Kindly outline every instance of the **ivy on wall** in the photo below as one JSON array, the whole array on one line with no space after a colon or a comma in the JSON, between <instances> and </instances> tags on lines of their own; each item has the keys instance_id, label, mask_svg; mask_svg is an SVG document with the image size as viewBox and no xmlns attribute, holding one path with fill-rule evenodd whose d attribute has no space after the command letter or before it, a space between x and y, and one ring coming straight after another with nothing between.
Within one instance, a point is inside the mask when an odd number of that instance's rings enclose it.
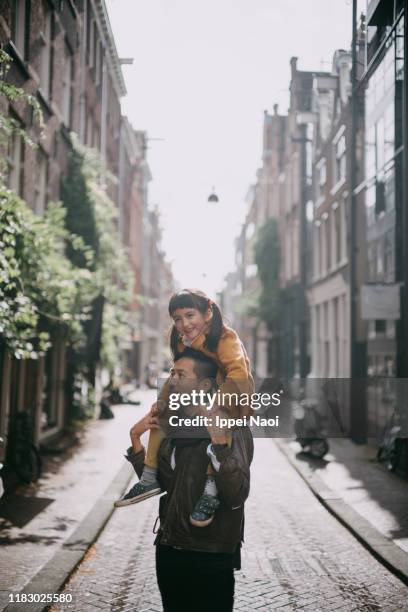
<instances>
[{"instance_id":1,"label":"ivy on wall","mask_svg":"<svg viewBox=\"0 0 408 612\"><path fill-rule=\"evenodd\" d=\"M110 179L96 153L80 146L74 135L67 173L61 184L61 203L50 203L43 217L36 216L24 201L7 187L8 168L5 154L0 155L3 162L0 166L0 342L18 359L36 358L50 347L54 330L58 329L72 349L79 354L89 342L89 323L94 315L94 303L103 304L103 320L101 326L101 365L113 373L119 361L120 341L127 333L128 314L131 300L131 273L127 255L121 244L117 221L117 208L108 195L105 186ZM0 149L4 153L13 135L17 133L29 144L34 146L25 130L8 115L8 104L16 101L33 106L40 127L42 120L37 101L22 90L7 83L5 79L11 58L0 50Z\"/></svg>"},{"instance_id":2,"label":"ivy on wall","mask_svg":"<svg viewBox=\"0 0 408 612\"><path fill-rule=\"evenodd\" d=\"M278 317L279 293L279 256L278 233L277 221L273 218L269 218L259 229L254 246L254 257L258 272L261 288L256 309L256 314L257 318L265 323L269 330L273 330L276 325Z\"/></svg>"},{"instance_id":3,"label":"ivy on wall","mask_svg":"<svg viewBox=\"0 0 408 612\"><path fill-rule=\"evenodd\" d=\"M97 153L93 150L80 145L75 135L72 135L73 150L70 156L68 172L62 183L61 195L67 211L67 224L71 230L82 239L83 245L88 250L87 259L78 259L76 250L67 252L70 259L78 265L85 266L92 272L97 289L97 295L102 299L103 310L101 334L100 363L113 376L120 359L120 342L129 333L129 312L132 296L132 277L128 256L121 242L118 227L118 208L108 195L107 186L116 180L107 173Z\"/></svg>"}]
</instances>

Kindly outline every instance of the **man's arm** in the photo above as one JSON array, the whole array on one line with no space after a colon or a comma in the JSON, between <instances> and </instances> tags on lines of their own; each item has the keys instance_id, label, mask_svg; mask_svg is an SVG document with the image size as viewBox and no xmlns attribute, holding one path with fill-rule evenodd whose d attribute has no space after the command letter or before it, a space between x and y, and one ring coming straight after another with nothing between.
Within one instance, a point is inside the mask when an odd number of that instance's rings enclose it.
<instances>
[{"instance_id":1,"label":"man's arm","mask_svg":"<svg viewBox=\"0 0 408 612\"><path fill-rule=\"evenodd\" d=\"M156 417L152 415L151 410L146 415L131 428L130 433L131 445L127 450L125 457L132 465L139 478L141 477L144 467L145 449L141 442L141 436L147 431L151 429L158 429L158 422Z\"/></svg>"}]
</instances>

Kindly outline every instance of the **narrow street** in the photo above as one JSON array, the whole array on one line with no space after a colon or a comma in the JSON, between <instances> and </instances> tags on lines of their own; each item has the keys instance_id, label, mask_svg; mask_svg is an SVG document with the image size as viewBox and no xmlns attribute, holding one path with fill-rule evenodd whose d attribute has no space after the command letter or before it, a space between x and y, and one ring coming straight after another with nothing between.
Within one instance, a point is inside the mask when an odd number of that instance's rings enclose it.
<instances>
[{"instance_id":1,"label":"narrow street","mask_svg":"<svg viewBox=\"0 0 408 612\"><path fill-rule=\"evenodd\" d=\"M236 610L309 610L313 612L335 610L399 611L408 609L408 588L373 557L317 500L271 439L256 439L255 444L255 457L252 469L252 483L251 494L246 507L246 530L242 561L242 571L236 573ZM161 603L155 580L153 535L152 529L157 513L158 501L154 498L137 506L116 510L103 531L67 584L64 592L73 594L73 603L53 607L54 612L69 610L161 611Z\"/></svg>"},{"instance_id":2,"label":"narrow street","mask_svg":"<svg viewBox=\"0 0 408 612\"><path fill-rule=\"evenodd\" d=\"M111 482L116 478L118 472L125 462L123 454L129 442L129 429L147 410L156 397L156 391L138 391L142 406L122 405L114 407L115 418L110 420L94 420L87 422L81 435L81 442L62 457L58 455L52 456L40 480L35 484L21 487L0 503L0 610L8 603L10 592L20 592L39 570L47 564L83 521Z\"/></svg>"}]
</instances>

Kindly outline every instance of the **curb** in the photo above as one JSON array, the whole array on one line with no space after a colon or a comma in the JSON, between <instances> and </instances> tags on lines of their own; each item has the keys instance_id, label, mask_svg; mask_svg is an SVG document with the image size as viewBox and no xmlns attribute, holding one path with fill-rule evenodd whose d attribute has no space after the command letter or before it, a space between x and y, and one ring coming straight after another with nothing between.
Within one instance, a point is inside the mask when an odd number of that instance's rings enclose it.
<instances>
[{"instance_id":1,"label":"curb","mask_svg":"<svg viewBox=\"0 0 408 612\"><path fill-rule=\"evenodd\" d=\"M18 594L57 594L68 580L75 568L82 560L89 548L97 538L114 511L113 501L123 493L135 472L127 461L119 470L104 493L98 498L91 509L72 534L61 546L53 556L34 576ZM27 610L28 607L31 612L41 612L50 608L51 604L24 602L26 603L10 603L3 608L3 612L11 612Z\"/></svg>"},{"instance_id":2,"label":"curb","mask_svg":"<svg viewBox=\"0 0 408 612\"><path fill-rule=\"evenodd\" d=\"M336 493L326 485L323 480L308 467L299 464L294 453L284 442L275 438L275 442L278 448L302 478L316 497L328 510L336 518L385 566L405 584L408 584L408 555L391 540L385 536L348 504Z\"/></svg>"}]
</instances>

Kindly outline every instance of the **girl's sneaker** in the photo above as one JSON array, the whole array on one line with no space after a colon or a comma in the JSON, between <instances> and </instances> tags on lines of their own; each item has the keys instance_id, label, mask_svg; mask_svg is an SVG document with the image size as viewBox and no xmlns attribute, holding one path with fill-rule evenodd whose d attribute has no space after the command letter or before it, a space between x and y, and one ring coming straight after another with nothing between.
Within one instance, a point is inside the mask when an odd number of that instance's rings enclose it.
<instances>
[{"instance_id":1,"label":"girl's sneaker","mask_svg":"<svg viewBox=\"0 0 408 612\"><path fill-rule=\"evenodd\" d=\"M214 496L206 494L203 494L198 501L193 511L190 516L190 523L197 527L205 527L210 524L213 520L215 513L220 504L220 502L218 498Z\"/></svg>"},{"instance_id":2,"label":"girl's sneaker","mask_svg":"<svg viewBox=\"0 0 408 612\"><path fill-rule=\"evenodd\" d=\"M128 493L114 503L114 507L121 507L140 502L148 498L161 493L162 492L160 486L157 481L150 484L144 484L139 481L130 489Z\"/></svg>"}]
</instances>

